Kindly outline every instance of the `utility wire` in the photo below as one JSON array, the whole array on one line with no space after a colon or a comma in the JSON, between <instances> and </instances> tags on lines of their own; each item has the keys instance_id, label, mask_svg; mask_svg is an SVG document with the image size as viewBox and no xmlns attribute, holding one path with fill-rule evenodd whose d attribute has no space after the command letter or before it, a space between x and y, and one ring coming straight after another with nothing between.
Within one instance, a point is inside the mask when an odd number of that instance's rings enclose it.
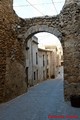
<instances>
[{"instance_id":1,"label":"utility wire","mask_svg":"<svg viewBox=\"0 0 80 120\"><path fill-rule=\"evenodd\" d=\"M14 5L14 7L24 7L33 6L29 4L30 5ZM33 5L37 6L40 5L38 6L44 5L53 4L51 3L42 3L40 4L33 4Z\"/></svg>"},{"instance_id":2,"label":"utility wire","mask_svg":"<svg viewBox=\"0 0 80 120\"><path fill-rule=\"evenodd\" d=\"M53 0L51 0L56 12L58 15L58 12L56 8Z\"/></svg>"},{"instance_id":3,"label":"utility wire","mask_svg":"<svg viewBox=\"0 0 80 120\"><path fill-rule=\"evenodd\" d=\"M29 4L30 5L12 5L15 7L24 7L33 6ZM34 4L32 4L37 6L38 5L47 5L52 4L52 2L50 3L46 3ZM59 2L53 2L56 3L63 3L63 1Z\"/></svg>"},{"instance_id":4,"label":"utility wire","mask_svg":"<svg viewBox=\"0 0 80 120\"><path fill-rule=\"evenodd\" d=\"M27 0L26 0L29 4L41 14L44 16L46 16L40 11L32 4Z\"/></svg>"}]
</instances>

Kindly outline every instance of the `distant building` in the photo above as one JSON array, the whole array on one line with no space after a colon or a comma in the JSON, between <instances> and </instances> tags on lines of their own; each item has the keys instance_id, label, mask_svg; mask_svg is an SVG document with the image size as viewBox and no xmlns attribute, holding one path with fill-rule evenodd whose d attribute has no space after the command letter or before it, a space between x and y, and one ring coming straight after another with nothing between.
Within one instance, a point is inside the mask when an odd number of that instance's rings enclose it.
<instances>
[{"instance_id":1,"label":"distant building","mask_svg":"<svg viewBox=\"0 0 80 120\"><path fill-rule=\"evenodd\" d=\"M45 49L53 51L53 59L51 60L55 61L53 63L55 76L56 77L58 73L59 68L61 65L61 56L60 51L62 54L62 50L61 52L57 47L57 46L50 45L46 45L45 48Z\"/></svg>"},{"instance_id":2,"label":"distant building","mask_svg":"<svg viewBox=\"0 0 80 120\"><path fill-rule=\"evenodd\" d=\"M39 63L38 67L39 69L39 81L45 80L52 77L55 77L54 68L54 66L53 61L54 63L53 58L53 52L51 50L47 50L38 48L38 52L39 56L38 55Z\"/></svg>"},{"instance_id":3,"label":"distant building","mask_svg":"<svg viewBox=\"0 0 80 120\"><path fill-rule=\"evenodd\" d=\"M37 83L47 79L54 78L57 76L57 69L59 65L59 56L57 54L57 47L55 46L45 46L45 49L39 48L38 47L38 38L34 36L27 42L26 51L26 80L28 87L33 85L37 84Z\"/></svg>"}]
</instances>

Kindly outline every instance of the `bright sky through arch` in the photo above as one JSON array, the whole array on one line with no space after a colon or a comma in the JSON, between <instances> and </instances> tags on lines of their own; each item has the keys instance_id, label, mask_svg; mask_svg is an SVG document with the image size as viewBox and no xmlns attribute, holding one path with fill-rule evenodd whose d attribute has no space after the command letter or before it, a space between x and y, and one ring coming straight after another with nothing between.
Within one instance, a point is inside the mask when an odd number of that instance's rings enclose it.
<instances>
[{"instance_id":1,"label":"bright sky through arch","mask_svg":"<svg viewBox=\"0 0 80 120\"><path fill-rule=\"evenodd\" d=\"M36 34L37 35L34 35L40 39L38 41L40 45L39 46L50 45L54 44L52 45L58 45L56 46L60 47L60 42L58 38L51 34L46 32L41 33L43 32Z\"/></svg>"}]
</instances>

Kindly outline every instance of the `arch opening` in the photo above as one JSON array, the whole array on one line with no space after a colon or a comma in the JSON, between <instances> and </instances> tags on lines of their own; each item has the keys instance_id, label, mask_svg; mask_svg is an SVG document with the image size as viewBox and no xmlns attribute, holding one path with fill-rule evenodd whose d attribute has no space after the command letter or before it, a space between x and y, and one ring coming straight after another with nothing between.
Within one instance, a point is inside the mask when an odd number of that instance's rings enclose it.
<instances>
[{"instance_id":1,"label":"arch opening","mask_svg":"<svg viewBox=\"0 0 80 120\"><path fill-rule=\"evenodd\" d=\"M27 55L31 58L29 58L30 60L30 66L29 65L29 64L26 63L26 69L27 67L29 71L27 72L31 73L27 75L29 76L29 78L27 82L29 86L31 86L35 84L37 84L37 82L41 82L40 78L42 77L40 76L44 77L42 79L45 79L43 80L50 78L50 77L54 78L58 76L60 73L61 72L62 72L61 76L63 80L63 67L60 66L62 66L62 62L64 61L60 61L59 60L59 56L60 57L60 59L61 60L63 59L63 51L61 43L61 34L58 29L46 26L47 25L40 25L42 26L37 25L39 26L34 26L28 29L28 30L25 34L26 41L25 42L28 49L27 51ZM38 47L39 41L39 36L37 35L42 34L44 34L45 31L46 33L56 37L56 41L58 39L59 42L59 39L58 38L60 38L60 46L62 48L58 49L57 47L57 43L55 46L54 41L51 45L45 44L44 48L42 45L42 49L39 45ZM47 70L42 69L40 65L39 66L39 62L41 65L41 61L36 60L38 59L41 60L40 56L42 55L43 63L42 62L44 68L44 66L45 56L45 52L46 50L46 54L47 56L46 55L46 59L47 57L49 54L48 52L55 51L53 53L57 55L54 56L54 60L52 61L55 61L54 65L55 65L53 69L52 67L54 74L51 74L51 77L49 73L50 69L51 68L47 69L47 65L45 69ZM60 56L59 55L58 53L59 51L61 55L61 53L60 49L62 49L62 55ZM35 81L39 79L40 81ZM44 42L44 38L43 36L43 40ZM32 37L35 36L37 37ZM50 55L49 57L51 57ZM28 61L27 59L26 61ZM31 61L32 59L32 63ZM32 67L30 68L28 67ZM37 45L34 45L35 44ZM53 48L50 48L51 47ZM53 50L54 49L56 50ZM48 63L48 60L47 61ZM35 64L36 63L38 64ZM32 73L32 76L31 74ZM48 53L48 55L47 54Z\"/></svg>"}]
</instances>

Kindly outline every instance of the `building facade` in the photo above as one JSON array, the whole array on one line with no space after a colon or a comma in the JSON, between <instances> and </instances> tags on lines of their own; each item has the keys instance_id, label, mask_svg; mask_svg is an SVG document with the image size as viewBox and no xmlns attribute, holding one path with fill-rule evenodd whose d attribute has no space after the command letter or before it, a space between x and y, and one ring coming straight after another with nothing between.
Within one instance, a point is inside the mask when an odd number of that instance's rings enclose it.
<instances>
[{"instance_id":1,"label":"building facade","mask_svg":"<svg viewBox=\"0 0 80 120\"><path fill-rule=\"evenodd\" d=\"M26 80L28 87L36 84L38 79L38 39L34 36L30 39L29 40L27 43L26 52Z\"/></svg>"},{"instance_id":2,"label":"building facade","mask_svg":"<svg viewBox=\"0 0 80 120\"><path fill-rule=\"evenodd\" d=\"M39 70L39 79L40 81L44 80L49 79L52 77L54 78L55 77L54 66L53 52L53 51L39 48L38 51L39 57L38 55L39 61L39 68L38 66Z\"/></svg>"},{"instance_id":3,"label":"building facade","mask_svg":"<svg viewBox=\"0 0 80 120\"><path fill-rule=\"evenodd\" d=\"M59 68L61 65L62 60L61 57L63 54L62 48L61 47L59 48L56 46L50 45L49 45L45 46L46 51L47 50L51 50L53 55L51 55L52 57L53 62L54 60L53 64L54 68L54 73L55 77L57 77L59 70Z\"/></svg>"}]
</instances>

